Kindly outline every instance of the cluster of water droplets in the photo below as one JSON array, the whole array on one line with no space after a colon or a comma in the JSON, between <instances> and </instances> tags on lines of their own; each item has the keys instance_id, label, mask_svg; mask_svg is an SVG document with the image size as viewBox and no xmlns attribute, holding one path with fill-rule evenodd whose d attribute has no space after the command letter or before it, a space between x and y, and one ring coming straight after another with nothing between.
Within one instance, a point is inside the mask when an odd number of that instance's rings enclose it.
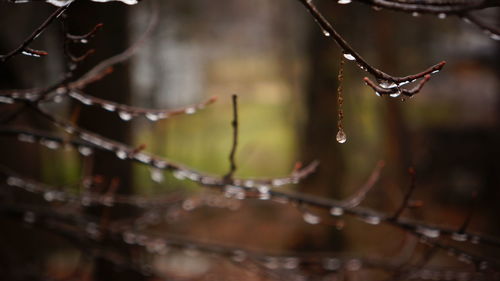
<instances>
[{"instance_id":1,"label":"cluster of water droplets","mask_svg":"<svg viewBox=\"0 0 500 281\"><path fill-rule=\"evenodd\" d=\"M307 211L305 212L303 212L303 216L302 216L304 221L309 224L316 225L314 224L319 224L321 221L321 217L320 217L317 215L311 213Z\"/></svg>"},{"instance_id":2,"label":"cluster of water droplets","mask_svg":"<svg viewBox=\"0 0 500 281\"><path fill-rule=\"evenodd\" d=\"M24 49L21 53L22 55L34 57L40 57L43 55L39 52L33 51L28 49ZM47 53L42 54L44 55Z\"/></svg>"},{"instance_id":3,"label":"cluster of water droplets","mask_svg":"<svg viewBox=\"0 0 500 281\"><path fill-rule=\"evenodd\" d=\"M242 187L230 185L226 185L224 188L224 196L228 198L234 198L240 200L241 200L245 199L246 195L246 191Z\"/></svg>"},{"instance_id":4,"label":"cluster of water droplets","mask_svg":"<svg viewBox=\"0 0 500 281\"><path fill-rule=\"evenodd\" d=\"M429 228L421 226L419 226L416 228L416 232L425 236L425 237L432 238L438 238L440 235L440 231L439 229Z\"/></svg>"}]
</instances>

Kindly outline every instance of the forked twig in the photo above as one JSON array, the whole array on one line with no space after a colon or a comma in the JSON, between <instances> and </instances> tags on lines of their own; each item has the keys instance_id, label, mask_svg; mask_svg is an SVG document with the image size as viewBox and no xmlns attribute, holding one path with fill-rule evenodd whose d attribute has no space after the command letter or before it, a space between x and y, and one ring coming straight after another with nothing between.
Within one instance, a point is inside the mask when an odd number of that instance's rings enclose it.
<instances>
[{"instance_id":1,"label":"forked twig","mask_svg":"<svg viewBox=\"0 0 500 281\"><path fill-rule=\"evenodd\" d=\"M402 86L413 82L424 77L426 82L429 78L425 76L439 72L444 67L445 63L444 61L438 63L419 73L411 75L399 77L390 75L370 65L359 53L354 50L344 38L340 35L320 12L313 3L312 0L297 0L302 4L303 4L327 37L331 37L338 45L342 50L346 59L356 62L359 67L372 75L378 82L380 89L385 89L383 94L395 94L400 93L405 90L399 88ZM415 94L421 89L424 84L422 82L419 86L415 87L411 94ZM365 82L370 79L365 78ZM373 82L369 84L376 84Z\"/></svg>"},{"instance_id":2,"label":"forked twig","mask_svg":"<svg viewBox=\"0 0 500 281\"><path fill-rule=\"evenodd\" d=\"M27 55L36 56L46 55L45 52L36 51L28 48L28 45L32 43L38 36L44 32L47 28L54 20L62 15L69 7L71 2L66 5L59 8L50 15L38 28L33 31L31 35L26 38L20 45L6 55L0 55L0 63L4 62L16 55L26 52Z\"/></svg>"}]
</instances>

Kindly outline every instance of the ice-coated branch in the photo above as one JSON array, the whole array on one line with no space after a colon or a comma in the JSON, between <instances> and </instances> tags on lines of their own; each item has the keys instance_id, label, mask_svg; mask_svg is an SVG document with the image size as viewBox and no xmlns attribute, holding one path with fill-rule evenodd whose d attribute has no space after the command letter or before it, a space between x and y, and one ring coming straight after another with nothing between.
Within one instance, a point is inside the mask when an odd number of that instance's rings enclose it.
<instances>
[{"instance_id":1,"label":"ice-coated branch","mask_svg":"<svg viewBox=\"0 0 500 281\"><path fill-rule=\"evenodd\" d=\"M416 74L398 77L390 75L378 69L371 65L355 50L349 44L333 27L315 6L312 0L298 0L307 9L323 32L325 36L333 39L341 49L344 55L347 60L355 62L361 69L366 71L372 75L377 81L378 87L373 81L369 84L372 88L381 90L385 94L396 97L403 93L413 95L420 91L425 82L421 83L410 91L408 91L400 87L409 83L413 83L417 80L422 78L426 81L431 77L426 75L431 75L439 72L443 67L447 63L443 61L436 64L423 71ZM370 81L367 77L364 82Z\"/></svg>"}]
</instances>

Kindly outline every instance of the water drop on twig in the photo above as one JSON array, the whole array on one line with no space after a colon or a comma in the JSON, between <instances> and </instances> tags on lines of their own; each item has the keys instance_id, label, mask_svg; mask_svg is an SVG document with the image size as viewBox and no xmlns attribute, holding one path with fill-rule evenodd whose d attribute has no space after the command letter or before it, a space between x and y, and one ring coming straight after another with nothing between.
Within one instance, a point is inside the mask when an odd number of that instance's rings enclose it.
<instances>
[{"instance_id":1,"label":"water drop on twig","mask_svg":"<svg viewBox=\"0 0 500 281\"><path fill-rule=\"evenodd\" d=\"M152 169L151 170L151 179L155 182L159 183L163 182L164 178L164 175L161 169L154 168Z\"/></svg>"},{"instance_id":2,"label":"water drop on twig","mask_svg":"<svg viewBox=\"0 0 500 281\"><path fill-rule=\"evenodd\" d=\"M337 142L342 144L346 142L347 140L347 136L343 130L341 129L340 129L337 134L336 136L336 140Z\"/></svg>"},{"instance_id":3,"label":"water drop on twig","mask_svg":"<svg viewBox=\"0 0 500 281\"><path fill-rule=\"evenodd\" d=\"M353 55L348 53L344 53L343 56L344 58L351 61L355 61L356 59Z\"/></svg>"},{"instance_id":4,"label":"water drop on twig","mask_svg":"<svg viewBox=\"0 0 500 281\"><path fill-rule=\"evenodd\" d=\"M125 121L129 121L133 118L132 117L131 113L125 111L121 111L118 113L120 118Z\"/></svg>"}]
</instances>

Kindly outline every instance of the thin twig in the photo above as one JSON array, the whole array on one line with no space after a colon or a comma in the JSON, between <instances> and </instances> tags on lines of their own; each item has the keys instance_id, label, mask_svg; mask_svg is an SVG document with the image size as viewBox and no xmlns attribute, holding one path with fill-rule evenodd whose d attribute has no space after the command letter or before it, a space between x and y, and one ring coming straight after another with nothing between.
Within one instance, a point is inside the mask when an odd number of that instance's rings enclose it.
<instances>
[{"instance_id":1,"label":"thin twig","mask_svg":"<svg viewBox=\"0 0 500 281\"><path fill-rule=\"evenodd\" d=\"M342 201L342 205L347 208L353 208L359 205L363 201L367 194L374 186L379 179L382 169L385 165L385 161L379 161L372 172L365 184L360 187L354 194L347 198Z\"/></svg>"},{"instance_id":2,"label":"thin twig","mask_svg":"<svg viewBox=\"0 0 500 281\"><path fill-rule=\"evenodd\" d=\"M400 216L406 208L408 208L411 197L416 187L416 173L415 169L409 167L408 171L410 176L410 185L407 192L406 193L402 203L399 209L397 210L392 218L394 220L398 220Z\"/></svg>"},{"instance_id":3,"label":"thin twig","mask_svg":"<svg viewBox=\"0 0 500 281\"><path fill-rule=\"evenodd\" d=\"M477 193L475 192L472 193L472 198L467 216L464 221L462 225L459 229L458 232L459 234L463 234L465 233L467 228L469 225L475 211L477 203Z\"/></svg>"},{"instance_id":4,"label":"thin twig","mask_svg":"<svg viewBox=\"0 0 500 281\"><path fill-rule=\"evenodd\" d=\"M238 142L238 112L237 95L235 94L233 95L232 96L232 105L233 119L231 123L233 133L232 138L232 143L231 150L229 155L229 159L230 167L229 171L224 177L225 181L226 180L230 182L237 168L235 158Z\"/></svg>"},{"instance_id":5,"label":"thin twig","mask_svg":"<svg viewBox=\"0 0 500 281\"><path fill-rule=\"evenodd\" d=\"M53 21L64 13L68 9L72 2L66 5L59 8L54 12L28 37L16 48L7 54L0 57L0 62L4 62L16 55L20 54L27 49L28 45L47 29L47 28Z\"/></svg>"}]
</instances>

